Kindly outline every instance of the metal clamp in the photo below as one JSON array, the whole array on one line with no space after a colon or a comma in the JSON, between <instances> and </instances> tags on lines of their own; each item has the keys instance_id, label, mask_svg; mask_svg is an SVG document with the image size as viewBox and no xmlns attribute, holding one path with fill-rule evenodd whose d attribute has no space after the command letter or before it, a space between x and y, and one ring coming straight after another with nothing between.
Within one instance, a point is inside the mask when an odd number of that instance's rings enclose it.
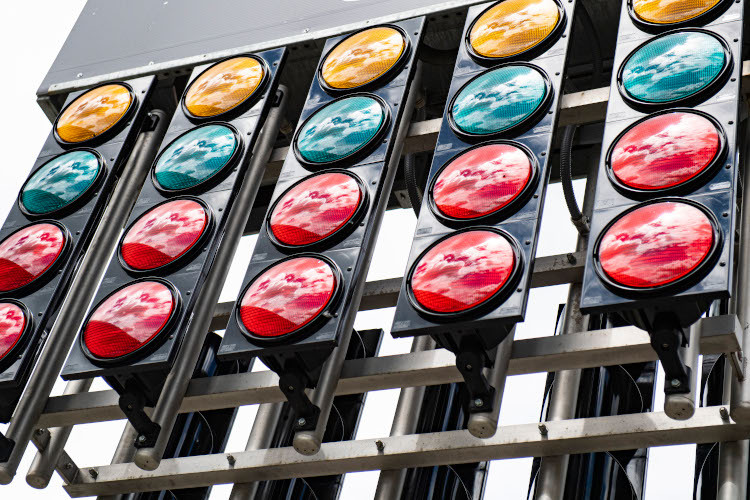
<instances>
[{"instance_id":1,"label":"metal clamp","mask_svg":"<svg viewBox=\"0 0 750 500\"><path fill-rule=\"evenodd\" d=\"M151 420L144 410L145 404L145 398L140 391L128 391L119 396L118 404L126 417L138 434L135 444L135 448L153 447L158 437L161 430L161 426Z\"/></svg>"},{"instance_id":2,"label":"metal clamp","mask_svg":"<svg viewBox=\"0 0 750 500\"><path fill-rule=\"evenodd\" d=\"M279 387L289 402L294 411L296 420L294 424L294 431L315 430L321 412L320 408L312 403L305 391L309 384L309 379L305 373L301 370L297 369L286 372L279 378Z\"/></svg>"},{"instance_id":3,"label":"metal clamp","mask_svg":"<svg viewBox=\"0 0 750 500\"><path fill-rule=\"evenodd\" d=\"M495 390L489 383L483 372L483 368L490 366L490 361L485 351L478 346L474 345L463 345L460 352L456 355L456 365L463 378L469 393L469 413L475 413L492 411Z\"/></svg>"},{"instance_id":4,"label":"metal clamp","mask_svg":"<svg viewBox=\"0 0 750 500\"><path fill-rule=\"evenodd\" d=\"M654 322L654 330L649 332L651 345L657 354L665 372L665 394L686 394L691 392L691 371L682 358L682 348L688 346L688 339L682 327L664 316L658 316Z\"/></svg>"}]
</instances>

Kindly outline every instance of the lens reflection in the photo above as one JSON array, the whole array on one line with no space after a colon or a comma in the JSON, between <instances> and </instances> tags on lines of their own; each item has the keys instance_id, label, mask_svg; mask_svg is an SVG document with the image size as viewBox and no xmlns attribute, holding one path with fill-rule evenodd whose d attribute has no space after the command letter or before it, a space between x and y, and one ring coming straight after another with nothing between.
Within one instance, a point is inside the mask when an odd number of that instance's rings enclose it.
<instances>
[{"instance_id":1,"label":"lens reflection","mask_svg":"<svg viewBox=\"0 0 750 500\"><path fill-rule=\"evenodd\" d=\"M100 163L98 157L89 151L73 151L59 156L50 161L41 167L32 175L24 186L21 193L21 204L28 213L38 215L50 213L64 208L80 197L94 182L100 170Z\"/></svg>"}]
</instances>

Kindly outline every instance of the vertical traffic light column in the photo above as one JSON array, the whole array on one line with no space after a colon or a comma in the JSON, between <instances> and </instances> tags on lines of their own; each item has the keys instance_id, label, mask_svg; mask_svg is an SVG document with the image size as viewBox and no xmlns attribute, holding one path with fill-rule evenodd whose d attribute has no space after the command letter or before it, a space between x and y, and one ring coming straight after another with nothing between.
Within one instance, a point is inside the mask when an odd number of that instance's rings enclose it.
<instances>
[{"instance_id":1,"label":"vertical traffic light column","mask_svg":"<svg viewBox=\"0 0 750 500\"><path fill-rule=\"evenodd\" d=\"M696 2L674 1L663 4L643 1L623 2L596 194L582 291L581 308L585 313L616 312L630 323L649 332L653 346L665 370L667 394L689 393L692 386L690 369L682 358L680 348L688 343L687 328L706 312L712 300L728 298L731 292L738 188L737 134L740 86L743 3L729 0Z\"/></svg>"},{"instance_id":2,"label":"vertical traffic light column","mask_svg":"<svg viewBox=\"0 0 750 500\"><path fill-rule=\"evenodd\" d=\"M469 390L471 413L490 413L495 403L495 391L481 371L494 364L494 350L524 316L547 180L549 151L557 117L574 3L551 0L509 0L470 7L442 123L391 332L396 337L431 335L439 344L455 353L457 365Z\"/></svg>"},{"instance_id":3,"label":"vertical traffic light column","mask_svg":"<svg viewBox=\"0 0 750 500\"><path fill-rule=\"evenodd\" d=\"M223 340L220 356L236 359L259 356L268 367L280 374L280 387L296 413L294 447L304 454L317 453L331 406L331 401L352 330L377 234L392 185L413 104L416 53L423 30L423 17L375 27L328 39L283 168ZM304 389L316 387L310 399Z\"/></svg>"},{"instance_id":4,"label":"vertical traffic light column","mask_svg":"<svg viewBox=\"0 0 750 500\"><path fill-rule=\"evenodd\" d=\"M65 297L77 264L88 245L107 203L111 191L134 144L146 116L145 104L153 87L154 77L146 77L123 82L111 83L70 95L0 231L0 421L9 422L58 309ZM6 458L13 444L3 440L0 456Z\"/></svg>"},{"instance_id":5,"label":"vertical traffic light column","mask_svg":"<svg viewBox=\"0 0 750 500\"><path fill-rule=\"evenodd\" d=\"M202 339L184 339L188 324L206 311L194 311L194 305L220 256L235 250L221 245L229 236L228 220L232 210L248 211L252 202L239 204L240 189L246 176L250 176L248 165L265 119L278 97L276 89L286 50L276 49L257 54L238 56L194 69L179 109L174 115L163 142L163 146L137 199L124 233L110 262L87 318L61 375L67 380L102 376L120 395L120 407L139 434L135 445L140 448L153 446L161 431L160 425L151 420L142 409L155 405L180 347L194 341L203 344Z\"/></svg>"}]
</instances>

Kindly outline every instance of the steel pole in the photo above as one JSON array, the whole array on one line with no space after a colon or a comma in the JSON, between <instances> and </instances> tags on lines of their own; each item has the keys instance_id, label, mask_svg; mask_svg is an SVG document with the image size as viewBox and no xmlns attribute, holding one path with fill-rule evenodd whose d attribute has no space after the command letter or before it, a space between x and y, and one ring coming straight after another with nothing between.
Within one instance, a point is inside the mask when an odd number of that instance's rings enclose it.
<instances>
[{"instance_id":1,"label":"steel pole","mask_svg":"<svg viewBox=\"0 0 750 500\"><path fill-rule=\"evenodd\" d=\"M474 436L480 438L487 438L493 436L497 429L499 416L507 373L511 356L515 331L515 326L507 337L501 342L497 349L494 364L487 378L489 383L495 390L492 403L492 410L488 412L478 413L473 413L469 416L467 427L470 433Z\"/></svg>"},{"instance_id":2,"label":"steel pole","mask_svg":"<svg viewBox=\"0 0 750 500\"><path fill-rule=\"evenodd\" d=\"M401 389L390 434L392 436L401 436L415 433L421 406L425 391L425 386L415 386ZM406 474L406 469L394 469L390 470L381 470L374 500L392 500L400 498ZM435 348L435 341L430 336L418 336L413 341L411 352L427 351Z\"/></svg>"},{"instance_id":3,"label":"steel pole","mask_svg":"<svg viewBox=\"0 0 750 500\"><path fill-rule=\"evenodd\" d=\"M279 402L277 403L271 403L261 404L258 409L256 416L245 450L248 451L267 449L270 445L273 438L276 427L280 420L281 414L283 407L283 403ZM252 482L235 484L230 495L230 500L253 500L257 492L259 482Z\"/></svg>"},{"instance_id":4,"label":"steel pole","mask_svg":"<svg viewBox=\"0 0 750 500\"><path fill-rule=\"evenodd\" d=\"M567 420L575 417L575 412L579 387L581 378L581 369L560 371L556 373L550 397L548 416L547 421ZM544 457L541 462L537 480L535 500L562 500L569 459L568 455ZM570 285L566 302L565 315L563 322L562 334L581 332L587 330L588 316L583 315L580 310L580 304L582 284L578 282ZM590 217L593 207L598 173L598 166L596 162L591 163L586 183L582 212L586 217ZM576 246L576 251L586 251L588 238L579 234Z\"/></svg>"},{"instance_id":5,"label":"steel pole","mask_svg":"<svg viewBox=\"0 0 750 500\"><path fill-rule=\"evenodd\" d=\"M154 110L149 113L158 117L154 130L145 132L140 135L116 185L74 278L27 385L27 389L20 399L6 435L15 444L7 461L0 464L0 484L8 484L13 480L25 450L31 438L34 427L45 407L47 400L67 356L69 348L78 333L78 328L87 310L118 239L119 234L127 221L133 205L153 161L167 127L167 114L160 110Z\"/></svg>"},{"instance_id":6,"label":"steel pole","mask_svg":"<svg viewBox=\"0 0 750 500\"><path fill-rule=\"evenodd\" d=\"M177 359L166 379L163 390L152 414L152 420L160 426L161 430L154 446L137 450L134 457L135 464L143 470L153 470L157 468L162 458L173 428L181 402L191 378L202 349L218 299L259 187L266 164L271 154L286 105L288 92L280 85L281 97L278 106L272 108L264 124L252 154L252 158L232 208L227 216L224 232L220 246L210 270L194 306Z\"/></svg>"},{"instance_id":7,"label":"steel pole","mask_svg":"<svg viewBox=\"0 0 750 500\"><path fill-rule=\"evenodd\" d=\"M134 442L138 434L134 427L127 421L126 422L120 440L110 463L111 465L131 462L135 452ZM98 496L96 500L117 500L121 498L121 495L109 495L105 496Z\"/></svg>"}]
</instances>

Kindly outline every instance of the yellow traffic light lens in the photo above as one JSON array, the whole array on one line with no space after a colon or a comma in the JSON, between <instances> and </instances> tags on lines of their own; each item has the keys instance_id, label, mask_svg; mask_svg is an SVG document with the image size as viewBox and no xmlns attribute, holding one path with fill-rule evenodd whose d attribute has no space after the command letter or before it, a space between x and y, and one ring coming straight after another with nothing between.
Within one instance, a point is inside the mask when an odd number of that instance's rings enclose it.
<instances>
[{"instance_id":1,"label":"yellow traffic light lens","mask_svg":"<svg viewBox=\"0 0 750 500\"><path fill-rule=\"evenodd\" d=\"M396 29L388 27L376 27L356 33L345 39L333 48L325 59L321 68L321 76L325 84L334 89L352 89L360 87L374 81L387 73L396 65L406 49L406 42L401 32Z\"/></svg>"},{"instance_id":2,"label":"yellow traffic light lens","mask_svg":"<svg viewBox=\"0 0 750 500\"><path fill-rule=\"evenodd\" d=\"M262 82L265 75L265 68L259 60L251 57L242 56L226 60L211 66L194 80L185 95L184 102L185 107L191 115L202 118L216 116L232 110L246 101L257 91Z\"/></svg>"},{"instance_id":3,"label":"yellow traffic light lens","mask_svg":"<svg viewBox=\"0 0 750 500\"><path fill-rule=\"evenodd\" d=\"M487 9L474 23L469 33L468 40L474 53L482 57L496 59L505 58L523 53L543 42L555 29L561 21L560 8L555 0L505 0Z\"/></svg>"},{"instance_id":4,"label":"yellow traffic light lens","mask_svg":"<svg viewBox=\"0 0 750 500\"><path fill-rule=\"evenodd\" d=\"M119 122L127 112L133 101L130 90L122 84L108 84L93 89L81 95L65 108L56 122L56 132L59 139L67 143L79 143L90 140L109 130Z\"/></svg>"},{"instance_id":5,"label":"yellow traffic light lens","mask_svg":"<svg viewBox=\"0 0 750 500\"><path fill-rule=\"evenodd\" d=\"M632 6L634 14L642 21L649 23L664 25L680 23L696 18L706 13L718 4L720 0L633 0Z\"/></svg>"}]
</instances>

